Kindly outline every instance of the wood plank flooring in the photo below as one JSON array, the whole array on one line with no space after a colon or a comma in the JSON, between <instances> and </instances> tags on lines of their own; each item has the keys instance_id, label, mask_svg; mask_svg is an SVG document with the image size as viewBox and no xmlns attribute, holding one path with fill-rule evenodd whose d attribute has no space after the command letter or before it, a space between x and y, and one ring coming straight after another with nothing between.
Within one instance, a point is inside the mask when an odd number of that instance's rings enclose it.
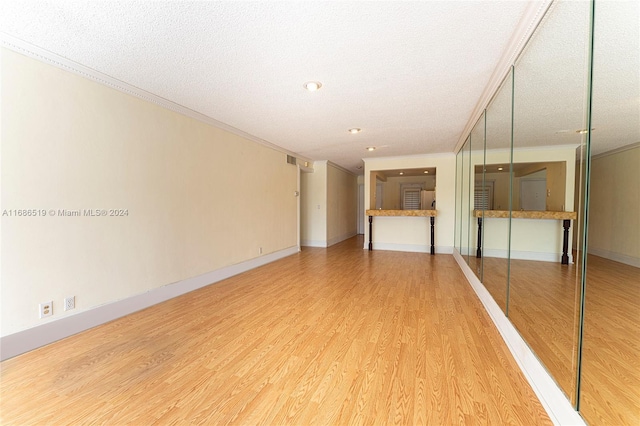
<instances>
[{"instance_id":1,"label":"wood plank flooring","mask_svg":"<svg viewBox=\"0 0 640 426\"><path fill-rule=\"evenodd\" d=\"M182 296L4 362L0 364L0 423L4 425L77 424L141 425L154 424L399 424L451 425L456 424L547 425L551 423L452 256L362 250L362 236L325 249L306 248L298 254Z\"/></svg>"},{"instance_id":2,"label":"wood plank flooring","mask_svg":"<svg viewBox=\"0 0 640 426\"><path fill-rule=\"evenodd\" d=\"M640 269L589 254L587 263L585 306L585 321L583 342L580 412L591 425L640 425Z\"/></svg>"}]
</instances>

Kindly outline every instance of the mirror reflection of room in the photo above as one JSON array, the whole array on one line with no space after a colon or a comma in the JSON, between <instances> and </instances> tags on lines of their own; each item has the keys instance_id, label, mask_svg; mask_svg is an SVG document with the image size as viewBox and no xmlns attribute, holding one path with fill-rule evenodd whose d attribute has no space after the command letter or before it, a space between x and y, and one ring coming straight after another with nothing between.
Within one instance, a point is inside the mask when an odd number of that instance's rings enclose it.
<instances>
[{"instance_id":1,"label":"mirror reflection of room","mask_svg":"<svg viewBox=\"0 0 640 426\"><path fill-rule=\"evenodd\" d=\"M640 1L569 2L555 1L485 112L486 132L483 162L474 161L474 152L483 150L473 142L473 132L457 154L456 215L456 248L570 401L589 424L640 424L640 214ZM569 249L567 264L558 261L562 233L568 232ZM589 72L590 61L594 62L592 79ZM590 37L595 40L590 56Z\"/></svg>"},{"instance_id":2,"label":"mirror reflection of room","mask_svg":"<svg viewBox=\"0 0 640 426\"><path fill-rule=\"evenodd\" d=\"M566 162L550 161L548 162L518 163L513 164L513 209L523 211L565 211L566 175ZM474 197L476 210L482 209L489 210L509 210L510 173L510 167L508 163L503 164L488 164L484 166L484 191L481 178L483 165L475 165L476 176Z\"/></svg>"}]
</instances>

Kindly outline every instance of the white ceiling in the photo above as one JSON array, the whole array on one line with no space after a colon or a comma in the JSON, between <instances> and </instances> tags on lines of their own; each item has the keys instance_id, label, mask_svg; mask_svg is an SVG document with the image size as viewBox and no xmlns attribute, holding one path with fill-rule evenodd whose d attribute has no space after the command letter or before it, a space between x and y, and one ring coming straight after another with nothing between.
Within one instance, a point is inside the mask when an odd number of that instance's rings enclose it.
<instances>
[{"instance_id":1,"label":"white ceiling","mask_svg":"<svg viewBox=\"0 0 640 426\"><path fill-rule=\"evenodd\" d=\"M136 1L114 2L27 1L1 0L0 23L3 32L159 96L313 160L329 160L357 174L362 158L445 152L452 152L497 64L528 5L524 1L300 2L229 2L181 1L159 2ZM309 93L301 87L307 80L319 80L323 85L319 92ZM354 126L364 129L354 136L346 131ZM379 147L373 153L364 150L367 146Z\"/></svg>"}]
</instances>

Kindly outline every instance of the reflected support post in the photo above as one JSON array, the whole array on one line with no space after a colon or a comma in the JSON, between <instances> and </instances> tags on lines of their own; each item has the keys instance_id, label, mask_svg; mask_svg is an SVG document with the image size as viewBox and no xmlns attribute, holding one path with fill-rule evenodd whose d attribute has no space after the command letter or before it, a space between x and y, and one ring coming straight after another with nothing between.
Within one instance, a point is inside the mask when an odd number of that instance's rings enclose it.
<instances>
[{"instance_id":1,"label":"reflected support post","mask_svg":"<svg viewBox=\"0 0 640 426\"><path fill-rule=\"evenodd\" d=\"M563 234L563 251L561 260L561 264L569 264L568 249L569 230L571 224L571 220L567 219L564 219L563 222L564 233Z\"/></svg>"}]
</instances>

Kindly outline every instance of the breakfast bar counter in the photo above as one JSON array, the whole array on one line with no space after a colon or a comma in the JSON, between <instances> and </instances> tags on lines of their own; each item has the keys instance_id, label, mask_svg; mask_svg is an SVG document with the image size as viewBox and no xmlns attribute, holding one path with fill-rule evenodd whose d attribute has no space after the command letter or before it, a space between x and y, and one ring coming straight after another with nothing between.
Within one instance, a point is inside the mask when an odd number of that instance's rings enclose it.
<instances>
[{"instance_id":1,"label":"breakfast bar counter","mask_svg":"<svg viewBox=\"0 0 640 426\"><path fill-rule=\"evenodd\" d=\"M373 216L396 217L430 217L430 228L431 232L430 237L430 253L435 255L434 236L435 217L437 214L437 210L393 210L371 209L366 211L366 214L369 218L369 240L368 249L369 251L373 250L373 243L372 239L373 229Z\"/></svg>"}]
</instances>

